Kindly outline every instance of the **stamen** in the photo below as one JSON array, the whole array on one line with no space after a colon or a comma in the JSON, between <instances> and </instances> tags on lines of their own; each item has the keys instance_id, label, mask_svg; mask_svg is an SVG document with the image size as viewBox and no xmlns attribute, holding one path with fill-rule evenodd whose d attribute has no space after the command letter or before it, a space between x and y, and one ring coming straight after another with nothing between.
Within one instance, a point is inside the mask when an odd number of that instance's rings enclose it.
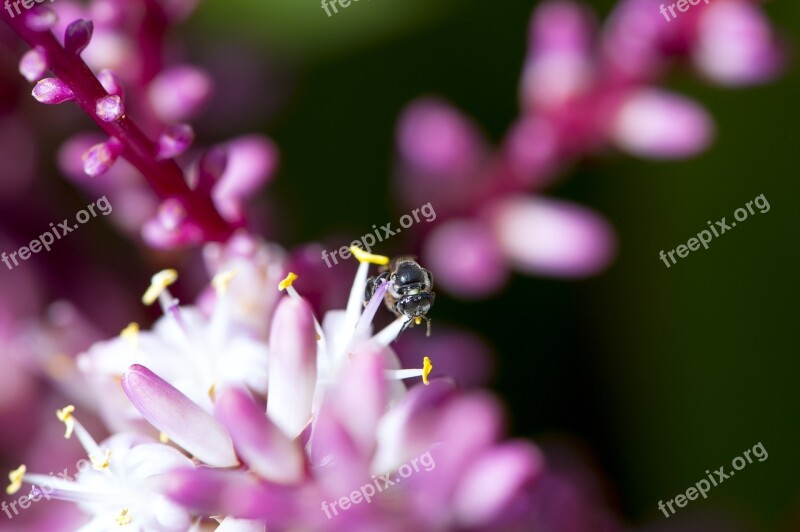
<instances>
[{"instance_id":1,"label":"stamen","mask_svg":"<svg viewBox=\"0 0 800 532\"><path fill-rule=\"evenodd\" d=\"M428 385L429 383L428 377L431 372L433 368L432 364L429 357L425 356L423 360L423 372L422 377L424 385Z\"/></svg>"},{"instance_id":2,"label":"stamen","mask_svg":"<svg viewBox=\"0 0 800 532\"><path fill-rule=\"evenodd\" d=\"M302 298L293 286L293 282L299 277L295 273L291 272L279 283L278 287L279 291L286 290L288 295L295 301L302 301ZM325 343L325 336L321 326L316 317L317 316L313 316L317 338L317 341L321 342L324 349Z\"/></svg>"},{"instance_id":3,"label":"stamen","mask_svg":"<svg viewBox=\"0 0 800 532\"><path fill-rule=\"evenodd\" d=\"M100 450L99 446L86 429L74 418L72 414L75 410L74 405L69 405L64 408L55 412L59 420L65 423L66 427L65 438L69 439L74 431L77 435L78 439L88 455L90 456L99 454Z\"/></svg>"},{"instance_id":4,"label":"stamen","mask_svg":"<svg viewBox=\"0 0 800 532\"><path fill-rule=\"evenodd\" d=\"M227 292L230 283L237 274L237 271L235 269L223 272L222 272L214 276L211 282L212 286L215 290L218 297L222 296Z\"/></svg>"},{"instance_id":5,"label":"stamen","mask_svg":"<svg viewBox=\"0 0 800 532\"><path fill-rule=\"evenodd\" d=\"M151 283L142 298L142 302L146 305L151 305L164 293L167 288L177 280L178 276L177 271L173 269L165 269L155 274L151 279Z\"/></svg>"},{"instance_id":6,"label":"stamen","mask_svg":"<svg viewBox=\"0 0 800 532\"><path fill-rule=\"evenodd\" d=\"M354 246L350 246L350 251L353 256L360 262L366 262L378 265L387 265L389 262L389 258L385 256L370 253L363 250L360 247L352 245Z\"/></svg>"},{"instance_id":7,"label":"stamen","mask_svg":"<svg viewBox=\"0 0 800 532\"><path fill-rule=\"evenodd\" d=\"M75 425L75 421L72 414L76 408L72 405L68 405L62 409L56 411L56 415L59 420L65 423L66 428L64 438L69 439L73 432Z\"/></svg>"},{"instance_id":8,"label":"stamen","mask_svg":"<svg viewBox=\"0 0 800 532\"><path fill-rule=\"evenodd\" d=\"M6 492L8 495L12 495L19 491L22 485L23 478L27 470L26 466L23 464L16 469L10 472L8 476L9 476L10 484L6 487Z\"/></svg>"},{"instance_id":9,"label":"stamen","mask_svg":"<svg viewBox=\"0 0 800 532\"><path fill-rule=\"evenodd\" d=\"M360 317L356 326L354 336L357 337L364 334L367 330L384 298L391 281L383 280L376 290Z\"/></svg>"},{"instance_id":10,"label":"stamen","mask_svg":"<svg viewBox=\"0 0 800 532\"><path fill-rule=\"evenodd\" d=\"M281 292L286 289L292 287L293 283L298 277L295 273L289 272L287 276L279 283L278 287Z\"/></svg>"},{"instance_id":11,"label":"stamen","mask_svg":"<svg viewBox=\"0 0 800 532\"><path fill-rule=\"evenodd\" d=\"M422 380L425 385L429 384L428 377L433 368L430 359L426 356L423 360L423 369L410 369L388 370L384 371L386 378L394 380L399 380L417 377L422 377Z\"/></svg>"},{"instance_id":12,"label":"stamen","mask_svg":"<svg viewBox=\"0 0 800 532\"><path fill-rule=\"evenodd\" d=\"M403 329L408 320L403 315L392 322L392 323L376 334L371 338L386 347L390 345L397 337Z\"/></svg>"},{"instance_id":13,"label":"stamen","mask_svg":"<svg viewBox=\"0 0 800 532\"><path fill-rule=\"evenodd\" d=\"M160 432L159 435L159 440L162 444L166 444L170 442L169 438L166 433L162 432Z\"/></svg>"},{"instance_id":14,"label":"stamen","mask_svg":"<svg viewBox=\"0 0 800 532\"><path fill-rule=\"evenodd\" d=\"M99 471L103 471L108 469L110 464L111 450L109 449L105 449L104 457L99 457L95 454L88 455L91 461L95 470Z\"/></svg>"},{"instance_id":15,"label":"stamen","mask_svg":"<svg viewBox=\"0 0 800 532\"><path fill-rule=\"evenodd\" d=\"M210 387L208 391L208 395L212 402L215 402L215 394L216 382L210 386Z\"/></svg>"},{"instance_id":16,"label":"stamen","mask_svg":"<svg viewBox=\"0 0 800 532\"><path fill-rule=\"evenodd\" d=\"M363 302L370 264L367 262L360 262L353 284L351 288L345 313L344 330L351 331L355 329L364 307Z\"/></svg>"},{"instance_id":17,"label":"stamen","mask_svg":"<svg viewBox=\"0 0 800 532\"><path fill-rule=\"evenodd\" d=\"M115 519L118 525L121 526L129 525L132 521L132 519L128 512L127 507L121 510L119 515Z\"/></svg>"},{"instance_id":18,"label":"stamen","mask_svg":"<svg viewBox=\"0 0 800 532\"><path fill-rule=\"evenodd\" d=\"M132 346L134 354L137 350L138 346L138 337L140 329L139 325L135 322L131 322L126 328L121 331L120 337L130 342Z\"/></svg>"}]
</instances>

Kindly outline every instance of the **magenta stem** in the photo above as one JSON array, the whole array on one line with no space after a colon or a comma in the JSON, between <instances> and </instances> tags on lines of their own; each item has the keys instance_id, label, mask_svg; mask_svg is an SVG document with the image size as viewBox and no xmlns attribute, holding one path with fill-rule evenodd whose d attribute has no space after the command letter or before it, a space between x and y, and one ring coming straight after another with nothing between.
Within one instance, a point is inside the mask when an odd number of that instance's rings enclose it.
<instances>
[{"instance_id":1,"label":"magenta stem","mask_svg":"<svg viewBox=\"0 0 800 532\"><path fill-rule=\"evenodd\" d=\"M200 228L204 241L225 241L238 226L225 220L217 210L210 196L190 189L181 169L173 160L156 160L157 146L127 114L112 122L105 122L96 115L96 101L107 93L91 70L80 57L69 53L63 48L50 30L38 31L30 29L25 22L26 16L18 16L10 19L3 14L3 19L20 37L32 47L38 46L44 49L49 69L73 91L77 105L109 136L117 138L124 146L122 156L141 172L145 179L161 199L171 198L181 202L191 222Z\"/></svg>"}]
</instances>

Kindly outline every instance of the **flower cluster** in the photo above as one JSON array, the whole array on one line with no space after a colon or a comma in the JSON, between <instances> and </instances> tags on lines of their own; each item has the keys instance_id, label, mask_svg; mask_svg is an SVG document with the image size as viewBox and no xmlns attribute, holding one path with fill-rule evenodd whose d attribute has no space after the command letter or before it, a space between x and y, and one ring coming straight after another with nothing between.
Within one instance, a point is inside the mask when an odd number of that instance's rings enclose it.
<instances>
[{"instance_id":1,"label":"flower cluster","mask_svg":"<svg viewBox=\"0 0 800 532\"><path fill-rule=\"evenodd\" d=\"M104 530L118 522L142 530L185 530L192 519L223 517L220 530L250 530L268 527L343 530L473 528L526 519L529 504L522 504L544 469L542 455L530 442L497 442L502 433L498 405L483 393L462 393L446 378L429 379L433 363L425 356L419 369L403 369L390 345L406 323L403 316L375 333L371 324L392 281L384 281L366 307L361 303L370 265L387 259L352 248L360 263L346 308L327 312L320 323L292 284L298 277L291 272L278 283L281 253L245 235L238 235L231 248L252 247L246 259L229 248L215 253L238 258L217 263L227 269L213 276L214 299L204 306L181 306L168 289L178 278L173 269L157 273L142 299L145 304L160 303L164 315L149 332L132 323L116 339L96 344L79 358L79 367L95 386L104 420L118 433L98 444L77 420L72 405L56 412L67 426L66 437L76 434L94 467L71 481L57 481L50 497L81 502L81 509L93 516L90 525ZM422 453L431 453L437 469L377 495L368 506L355 508L331 525L319 510L320 503L349 494L350 487L370 482L380 473L391 472ZM266 337L241 314L251 308L250 299L267 286L289 293L262 317L271 324ZM11 493L25 483L50 485L48 477L25 472L24 466L12 473ZM424 384L407 389L401 380L420 377Z\"/></svg>"},{"instance_id":2,"label":"flower cluster","mask_svg":"<svg viewBox=\"0 0 800 532\"><path fill-rule=\"evenodd\" d=\"M501 289L511 267L533 274L571 278L600 272L614 256L615 240L611 227L600 215L573 203L544 197L539 194L576 161L615 148L639 157L667 160L700 154L713 139L713 119L699 104L660 86L674 64L687 63L704 78L722 86L740 86L768 81L780 71L782 53L773 30L757 3L746 0L718 0L666 24L649 0L623 0L600 29L590 9L569 0L551 0L540 5L531 19L528 51L519 88L521 115L510 128L497 151L491 151L475 123L443 100L428 98L412 103L402 117L396 134L399 157L397 184L407 207L431 200L440 215L421 244L421 255L426 265L436 271L439 286L461 297L481 297Z\"/></svg>"},{"instance_id":3,"label":"flower cluster","mask_svg":"<svg viewBox=\"0 0 800 532\"><path fill-rule=\"evenodd\" d=\"M191 12L194 2L141 2L131 3L109 0L95 0L87 6L66 0L50 6L40 5L6 23L32 47L20 60L19 71L30 82L36 82L32 93L35 99L44 104L76 103L106 134L105 140L94 134L78 134L62 147L61 167L81 188L104 191L119 210L116 222L129 231L141 230L141 235L150 246L168 248L224 240L245 223L244 201L272 175L277 163L276 149L268 139L254 135L244 136L185 158L183 167L177 161L194 143L194 130L186 121L198 113L209 98L212 88L210 77L201 70L185 63L164 67L165 41L169 26ZM137 174L142 175L158 200L148 195ZM111 175L100 183L89 180L111 171ZM116 164L120 156L129 164Z\"/></svg>"}]
</instances>

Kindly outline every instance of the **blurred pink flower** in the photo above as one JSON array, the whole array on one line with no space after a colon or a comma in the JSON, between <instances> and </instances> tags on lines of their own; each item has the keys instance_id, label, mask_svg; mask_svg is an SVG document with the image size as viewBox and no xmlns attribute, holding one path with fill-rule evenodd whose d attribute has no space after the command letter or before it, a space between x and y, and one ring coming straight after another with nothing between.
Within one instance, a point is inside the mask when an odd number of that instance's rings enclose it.
<instances>
[{"instance_id":1,"label":"blurred pink flower","mask_svg":"<svg viewBox=\"0 0 800 532\"><path fill-rule=\"evenodd\" d=\"M501 290L512 266L524 272L560 277L579 277L601 273L614 259L615 239L609 225L601 216L565 202L533 198L576 161L616 147L636 156L654 159L681 159L704 152L714 138L714 122L705 109L687 98L660 88L676 57L695 65L703 76L726 86L769 81L782 69L782 55L776 35L757 6L744 0L720 0L667 23L647 0L623 0L601 28L589 8L568 0L551 0L538 5L531 18L528 50L520 84L521 114L493 154L475 123L442 100L425 98L410 104L398 121L396 186L406 207L431 201L439 214L434 225L422 229L421 258L436 271L439 286L462 298L484 297Z\"/></svg>"}]
</instances>

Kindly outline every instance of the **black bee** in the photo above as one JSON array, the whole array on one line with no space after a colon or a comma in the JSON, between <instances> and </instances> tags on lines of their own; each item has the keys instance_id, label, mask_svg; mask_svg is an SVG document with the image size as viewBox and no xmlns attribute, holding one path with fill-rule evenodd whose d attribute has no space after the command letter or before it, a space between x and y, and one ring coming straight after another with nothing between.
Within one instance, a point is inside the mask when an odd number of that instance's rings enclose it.
<instances>
[{"instance_id":1,"label":"black bee","mask_svg":"<svg viewBox=\"0 0 800 532\"><path fill-rule=\"evenodd\" d=\"M370 277L367 281L364 297L364 306L368 303L381 283L386 279L391 283L385 294L384 299L386 305L397 317L406 316L408 320L401 329L400 334L413 322L418 324L424 319L427 325L427 334L430 335L430 319L426 316L433 304L435 295L433 291L433 276L428 270L420 266L412 256L402 256L391 260L386 268L378 276Z\"/></svg>"}]
</instances>

